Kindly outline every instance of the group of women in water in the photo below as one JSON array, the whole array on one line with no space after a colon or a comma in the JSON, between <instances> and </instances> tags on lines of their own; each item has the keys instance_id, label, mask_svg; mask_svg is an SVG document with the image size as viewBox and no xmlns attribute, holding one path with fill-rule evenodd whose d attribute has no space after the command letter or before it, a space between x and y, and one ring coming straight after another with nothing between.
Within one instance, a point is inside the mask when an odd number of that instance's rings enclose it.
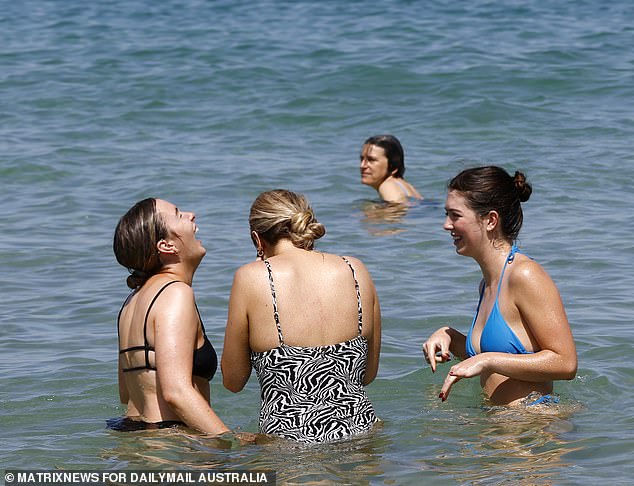
<instances>
[{"instance_id":1,"label":"group of women in water","mask_svg":"<svg viewBox=\"0 0 634 486\"><path fill-rule=\"evenodd\" d=\"M283 189L261 193L252 204L249 217L250 233L257 259L238 268L233 280L221 364L223 384L229 391L240 392L255 369L261 390L259 432L307 443L333 441L369 432L379 420L364 388L377 377L381 342L381 312L377 292L369 272L359 259L315 251L314 244L326 232L304 196ZM450 369L438 397L445 401L456 381L477 376L490 403L507 406L548 404L559 400L553 392L553 380L570 379L576 375L577 361L575 346L559 292L543 268L514 245L522 224L522 203L529 199L531 188L521 171L511 176L502 167L488 166L465 169L448 183L444 229L450 233L457 254L473 258L483 271L476 314L467 335L449 326L437 330L423 344L423 354L434 373L440 363L459 358ZM119 221L113 241L117 261L131 272L127 282L131 290L118 316L120 400L128 408L125 416L108 424L119 430L160 428L183 425L214 435L231 432L211 406L209 383L217 370L217 354L206 335L191 285L195 271L207 251L198 239L195 213L182 211L165 200L149 198L135 204ZM369 138L362 147L360 159L361 182L375 188L383 200L403 204L423 197L404 178L403 148L394 136L384 135Z\"/></svg>"}]
</instances>

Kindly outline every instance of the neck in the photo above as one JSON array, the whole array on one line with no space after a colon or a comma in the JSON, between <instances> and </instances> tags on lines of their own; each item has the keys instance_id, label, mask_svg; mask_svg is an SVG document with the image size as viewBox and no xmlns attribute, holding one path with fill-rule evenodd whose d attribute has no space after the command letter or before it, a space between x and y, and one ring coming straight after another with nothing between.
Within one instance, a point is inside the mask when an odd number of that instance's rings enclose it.
<instances>
[{"instance_id":1,"label":"neck","mask_svg":"<svg viewBox=\"0 0 634 486\"><path fill-rule=\"evenodd\" d=\"M274 245L268 246L264 250L264 258L270 258L279 255L283 254L287 254L297 252L303 252L307 251L300 248L295 247L290 239L285 238L277 241Z\"/></svg>"},{"instance_id":2,"label":"neck","mask_svg":"<svg viewBox=\"0 0 634 486\"><path fill-rule=\"evenodd\" d=\"M386 178L379 182L373 185L374 189L378 191L381 186L382 185L386 182L390 180L393 180L398 179L391 174L386 177Z\"/></svg>"},{"instance_id":3,"label":"neck","mask_svg":"<svg viewBox=\"0 0 634 486\"><path fill-rule=\"evenodd\" d=\"M492 241L485 252L476 259L481 269L486 285L489 286L498 280L510 251L511 251L512 245L506 242L494 242Z\"/></svg>"},{"instance_id":4,"label":"neck","mask_svg":"<svg viewBox=\"0 0 634 486\"><path fill-rule=\"evenodd\" d=\"M188 268L182 264L175 264L173 265L166 265L156 274L158 275L165 276L173 280L177 280L185 283L190 286L192 285L195 268Z\"/></svg>"}]
</instances>

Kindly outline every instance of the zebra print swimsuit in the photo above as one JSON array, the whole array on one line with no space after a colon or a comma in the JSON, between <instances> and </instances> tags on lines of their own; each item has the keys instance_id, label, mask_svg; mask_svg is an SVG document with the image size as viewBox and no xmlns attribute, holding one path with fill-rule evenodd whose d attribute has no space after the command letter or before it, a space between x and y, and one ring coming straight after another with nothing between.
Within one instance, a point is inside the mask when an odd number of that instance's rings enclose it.
<instances>
[{"instance_id":1,"label":"zebra print swimsuit","mask_svg":"<svg viewBox=\"0 0 634 486\"><path fill-rule=\"evenodd\" d=\"M268 261L264 260L267 268L273 303L274 314L280 346L264 352L250 352L251 362L256 371L261 389L261 402L259 422L260 431L305 443L329 442L368 431L378 419L362 385L366 366L368 350L368 341L362 334L362 311L359 287L353 267L343 258L351 269L355 284L358 306L358 335L353 339L337 344L314 347L289 346L284 343L279 318L271 266Z\"/></svg>"}]
</instances>

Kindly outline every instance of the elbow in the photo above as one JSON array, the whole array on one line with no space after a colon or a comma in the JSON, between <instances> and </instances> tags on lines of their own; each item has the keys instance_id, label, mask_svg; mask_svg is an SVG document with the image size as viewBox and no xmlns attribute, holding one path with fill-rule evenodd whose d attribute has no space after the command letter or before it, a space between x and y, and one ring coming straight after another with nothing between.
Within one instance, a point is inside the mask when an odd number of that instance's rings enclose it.
<instances>
[{"instance_id":1,"label":"elbow","mask_svg":"<svg viewBox=\"0 0 634 486\"><path fill-rule=\"evenodd\" d=\"M362 385L366 386L373 382L376 377L378 373L378 366L371 370L368 369L367 368L362 381Z\"/></svg>"},{"instance_id":2,"label":"elbow","mask_svg":"<svg viewBox=\"0 0 634 486\"><path fill-rule=\"evenodd\" d=\"M234 393L238 393L239 392L244 388L244 384L239 383L234 380L232 380L223 376L223 386L228 390Z\"/></svg>"},{"instance_id":3,"label":"elbow","mask_svg":"<svg viewBox=\"0 0 634 486\"><path fill-rule=\"evenodd\" d=\"M573 355L563 360L559 375L556 379L565 380L571 380L575 378L577 373L578 363L576 354Z\"/></svg>"},{"instance_id":4,"label":"elbow","mask_svg":"<svg viewBox=\"0 0 634 486\"><path fill-rule=\"evenodd\" d=\"M180 410L184 399L185 401L188 395L188 391L192 391L193 387L181 386L168 386L163 389L161 394L163 399L168 405L171 409L176 410Z\"/></svg>"},{"instance_id":5,"label":"elbow","mask_svg":"<svg viewBox=\"0 0 634 486\"><path fill-rule=\"evenodd\" d=\"M577 373L578 365L577 359L576 356L572 359L568 360L567 366L566 367L564 371L564 377L563 379L567 380L571 380L575 378Z\"/></svg>"},{"instance_id":6,"label":"elbow","mask_svg":"<svg viewBox=\"0 0 634 486\"><path fill-rule=\"evenodd\" d=\"M163 395L163 399L172 410L178 410L179 408L179 398L178 394L174 393L164 392Z\"/></svg>"},{"instance_id":7,"label":"elbow","mask_svg":"<svg viewBox=\"0 0 634 486\"><path fill-rule=\"evenodd\" d=\"M228 390L234 393L240 392L244 387L248 379L242 379L241 378L229 373L224 373L223 369L223 386Z\"/></svg>"},{"instance_id":8,"label":"elbow","mask_svg":"<svg viewBox=\"0 0 634 486\"><path fill-rule=\"evenodd\" d=\"M230 365L222 360L221 363L221 369L223 381L223 386L228 390L234 393L240 392L246 384L250 376L251 370L249 365L248 370L244 370L244 373L240 372L236 372L236 367Z\"/></svg>"}]
</instances>

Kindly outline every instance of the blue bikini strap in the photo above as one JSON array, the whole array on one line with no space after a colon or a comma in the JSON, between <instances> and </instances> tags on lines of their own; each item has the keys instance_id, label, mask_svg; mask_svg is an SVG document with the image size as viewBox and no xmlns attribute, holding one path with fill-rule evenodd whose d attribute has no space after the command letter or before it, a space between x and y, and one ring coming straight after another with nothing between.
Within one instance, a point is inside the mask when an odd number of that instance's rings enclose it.
<instances>
[{"instance_id":1,"label":"blue bikini strap","mask_svg":"<svg viewBox=\"0 0 634 486\"><path fill-rule=\"evenodd\" d=\"M503 278L507 265L512 263L514 260L515 256L517 253L521 253L520 249L515 245L513 245L510 252L506 259L499 281L498 285L497 294L499 295L503 279Z\"/></svg>"}]
</instances>

